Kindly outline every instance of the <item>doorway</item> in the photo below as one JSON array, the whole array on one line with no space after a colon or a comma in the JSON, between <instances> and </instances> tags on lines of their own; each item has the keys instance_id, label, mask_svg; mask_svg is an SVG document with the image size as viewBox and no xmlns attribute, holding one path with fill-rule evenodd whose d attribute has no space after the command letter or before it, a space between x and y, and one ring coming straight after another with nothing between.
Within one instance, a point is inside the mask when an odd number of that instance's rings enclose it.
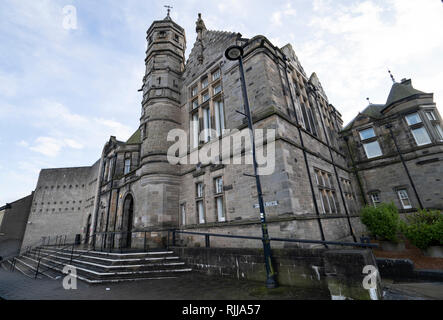
<instances>
[{"instance_id":1,"label":"doorway","mask_svg":"<svg viewBox=\"0 0 443 320\"><path fill-rule=\"evenodd\" d=\"M122 248L130 248L131 246L132 234L131 234L133 222L133 213L134 203L132 195L128 194L130 195L127 195L124 201L123 207L122 226L121 231L123 232L121 240L122 242Z\"/></svg>"}]
</instances>

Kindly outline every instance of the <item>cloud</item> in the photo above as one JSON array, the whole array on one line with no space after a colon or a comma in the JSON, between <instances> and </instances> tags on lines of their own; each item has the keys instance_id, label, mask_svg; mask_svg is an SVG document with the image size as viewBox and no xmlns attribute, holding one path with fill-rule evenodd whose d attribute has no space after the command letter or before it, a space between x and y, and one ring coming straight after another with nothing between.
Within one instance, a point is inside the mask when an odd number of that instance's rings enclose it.
<instances>
[{"instance_id":1,"label":"cloud","mask_svg":"<svg viewBox=\"0 0 443 320\"><path fill-rule=\"evenodd\" d=\"M316 34L312 39L295 46L299 56L306 69L316 71L332 103L340 103L336 107L342 112L345 123L350 120L366 106L365 98L369 96L374 103L385 103L391 84L387 69L391 69L398 80L405 77L413 77L413 83L417 84L416 79L433 77L437 82L429 87L417 88L424 91L433 91L438 95L443 95L443 89L436 84L443 82L442 63L439 57L443 52L443 37L436 34L443 29L443 13L440 3L433 1L410 2L399 0L392 0L382 5L374 1L359 1L348 5L338 4L330 7L329 1L318 1L313 2L314 16L310 19L309 26Z\"/></svg>"},{"instance_id":2,"label":"cloud","mask_svg":"<svg viewBox=\"0 0 443 320\"><path fill-rule=\"evenodd\" d=\"M292 9L292 4L288 2L284 7L284 9L276 11L274 11L271 15L270 21L272 26L276 26L279 27L283 26L284 21L283 20L284 17L289 17L294 16L296 15L296 11L293 7Z\"/></svg>"}]
</instances>

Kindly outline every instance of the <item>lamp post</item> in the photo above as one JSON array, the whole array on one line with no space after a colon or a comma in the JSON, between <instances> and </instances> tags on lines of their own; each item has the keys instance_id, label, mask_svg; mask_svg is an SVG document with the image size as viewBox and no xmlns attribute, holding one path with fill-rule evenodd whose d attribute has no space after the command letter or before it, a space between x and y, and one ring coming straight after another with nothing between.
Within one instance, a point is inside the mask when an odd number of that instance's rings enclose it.
<instances>
[{"instance_id":1,"label":"lamp post","mask_svg":"<svg viewBox=\"0 0 443 320\"><path fill-rule=\"evenodd\" d=\"M240 75L243 99L244 101L244 113L237 111L245 116L248 121L248 125L252 147L253 164L259 203L260 215L262 234L262 239L264 251L264 256L267 276L266 285L267 288L275 288L278 286L276 280L271 258L271 250L269 236L266 221L265 209L263 199L260 178L258 174L256 156L254 133L252 121L247 94L243 65L243 50L240 46L234 45L226 49L225 56L228 60L239 62Z\"/></svg>"}]
</instances>

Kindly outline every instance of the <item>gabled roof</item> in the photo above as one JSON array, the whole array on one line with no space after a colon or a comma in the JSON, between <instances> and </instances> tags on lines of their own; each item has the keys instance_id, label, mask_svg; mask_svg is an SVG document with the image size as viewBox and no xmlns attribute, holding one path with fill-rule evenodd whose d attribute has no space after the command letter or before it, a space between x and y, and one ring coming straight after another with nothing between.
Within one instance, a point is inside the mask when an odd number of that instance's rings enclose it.
<instances>
[{"instance_id":1,"label":"gabled roof","mask_svg":"<svg viewBox=\"0 0 443 320\"><path fill-rule=\"evenodd\" d=\"M375 119L382 117L385 112L387 108L395 103L412 96L420 94L427 94L419 90L413 88L412 83L410 79L402 79L400 83L395 82L392 86L386 102L386 104L370 104L351 121L343 130L347 130L351 129L356 119L362 115L365 115Z\"/></svg>"},{"instance_id":2,"label":"gabled roof","mask_svg":"<svg viewBox=\"0 0 443 320\"><path fill-rule=\"evenodd\" d=\"M370 104L361 112L348 124L343 128L343 131L350 129L353 125L357 118L363 115L367 116L374 119L377 119L382 117L382 115L381 111L384 109L385 105L383 104Z\"/></svg>"},{"instance_id":3,"label":"gabled roof","mask_svg":"<svg viewBox=\"0 0 443 320\"><path fill-rule=\"evenodd\" d=\"M387 100L385 106L388 107L394 103L401 100L414 95L419 94L424 94L424 92L418 90L412 87L412 84L410 79L406 80L406 78L399 83L394 83L391 89Z\"/></svg>"},{"instance_id":4,"label":"gabled roof","mask_svg":"<svg viewBox=\"0 0 443 320\"><path fill-rule=\"evenodd\" d=\"M140 144L141 142L141 134L140 129L137 129L133 134L126 142L126 144Z\"/></svg>"}]
</instances>

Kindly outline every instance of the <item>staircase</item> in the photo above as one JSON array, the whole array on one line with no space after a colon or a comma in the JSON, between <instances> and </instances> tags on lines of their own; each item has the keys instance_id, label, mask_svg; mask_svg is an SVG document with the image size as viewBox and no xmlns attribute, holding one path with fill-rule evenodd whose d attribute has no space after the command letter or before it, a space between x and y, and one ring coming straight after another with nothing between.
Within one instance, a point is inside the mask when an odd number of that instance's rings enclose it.
<instances>
[{"instance_id":1,"label":"staircase","mask_svg":"<svg viewBox=\"0 0 443 320\"><path fill-rule=\"evenodd\" d=\"M162 251L119 253L113 253L94 251L89 251L78 248L73 251L73 258L71 264L71 249L62 250L51 247L41 247L40 252L41 261L38 267L39 272L37 278L47 277L55 280L60 279L65 276L62 271L66 264L76 267L77 278L91 284L95 284L115 282L158 279L175 278L181 274L193 271L186 266L173 251L166 250ZM20 256L15 259L15 266L12 266L12 261L8 260L2 264L5 269L12 269L13 267L27 276L34 278L37 269L38 261L38 255L35 249L27 253Z\"/></svg>"}]
</instances>

